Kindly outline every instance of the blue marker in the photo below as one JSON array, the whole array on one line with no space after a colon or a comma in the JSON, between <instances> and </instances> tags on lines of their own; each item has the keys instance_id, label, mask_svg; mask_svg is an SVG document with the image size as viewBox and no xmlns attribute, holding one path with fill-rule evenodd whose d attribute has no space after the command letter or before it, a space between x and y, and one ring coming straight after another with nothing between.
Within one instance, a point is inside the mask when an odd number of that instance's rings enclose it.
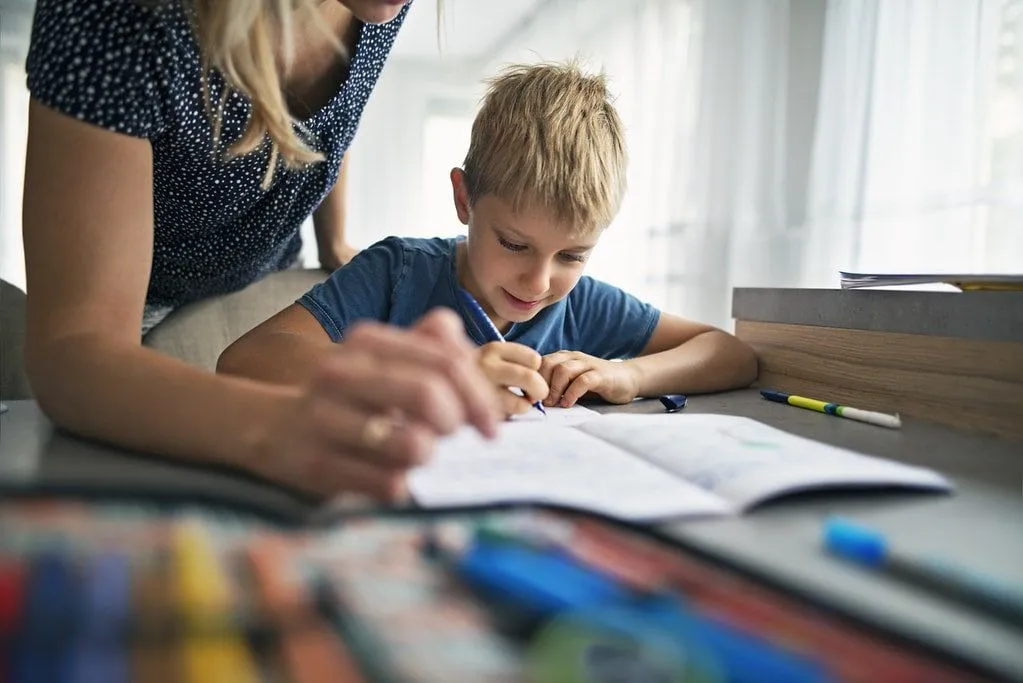
<instances>
[{"instance_id":1,"label":"blue marker","mask_svg":"<svg viewBox=\"0 0 1023 683\"><path fill-rule=\"evenodd\" d=\"M675 413L681 411L687 405L687 396L682 394L669 394L658 397L660 401L665 408L665 412L670 413Z\"/></svg>"},{"instance_id":2,"label":"blue marker","mask_svg":"<svg viewBox=\"0 0 1023 683\"><path fill-rule=\"evenodd\" d=\"M13 683L35 683L41 681L62 682L70 680L72 669L69 646L73 644L79 616L79 593L74 568L69 559L61 551L45 550L36 557L29 566L23 621L21 633L16 636L12 647L10 679Z\"/></svg>"},{"instance_id":3,"label":"blue marker","mask_svg":"<svg viewBox=\"0 0 1023 683\"><path fill-rule=\"evenodd\" d=\"M85 590L81 634L74 652L74 683L126 683L128 679L127 644L123 637L130 614L130 569L127 557L115 553L100 555L91 564L88 574L88 586Z\"/></svg>"},{"instance_id":4,"label":"blue marker","mask_svg":"<svg viewBox=\"0 0 1023 683\"><path fill-rule=\"evenodd\" d=\"M883 535L873 530L837 517L831 517L826 523L824 531L826 547L836 555L872 569L879 569L904 580L930 589L1023 628L1023 587L1010 586L999 580L936 558L917 558L906 555L892 549Z\"/></svg>"},{"instance_id":5,"label":"blue marker","mask_svg":"<svg viewBox=\"0 0 1023 683\"><path fill-rule=\"evenodd\" d=\"M480 305L466 290L459 288L458 291L471 315L486 338L490 341L504 342L505 340L503 336L487 315ZM546 415L546 412L541 402L537 401L533 405L537 410Z\"/></svg>"},{"instance_id":6,"label":"blue marker","mask_svg":"<svg viewBox=\"0 0 1023 683\"><path fill-rule=\"evenodd\" d=\"M596 636L616 632L635 635L640 642L649 641L656 631L663 639L697 649L716 662L728 683L759 683L767 680L797 683L829 683L832 679L820 663L799 653L779 647L764 639L692 610L673 595L637 593L610 576L582 564L558 550L542 550L505 541L495 542L478 534L460 556L446 560L465 582L493 600L518 607L524 615L541 625L547 620L573 615L579 618L578 626Z\"/></svg>"}]
</instances>

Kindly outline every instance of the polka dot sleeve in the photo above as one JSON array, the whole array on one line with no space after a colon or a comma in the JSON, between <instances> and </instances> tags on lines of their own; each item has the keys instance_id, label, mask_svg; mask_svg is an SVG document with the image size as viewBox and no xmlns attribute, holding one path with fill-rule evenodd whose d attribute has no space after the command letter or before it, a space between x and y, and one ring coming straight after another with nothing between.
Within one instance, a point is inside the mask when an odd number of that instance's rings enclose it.
<instances>
[{"instance_id":1,"label":"polka dot sleeve","mask_svg":"<svg viewBox=\"0 0 1023 683\"><path fill-rule=\"evenodd\" d=\"M37 0L27 64L28 88L33 97L43 104L65 114L110 130L137 137L151 138L159 134L163 125L159 92L161 78L159 25L161 13L168 9L156 3L139 4L132 0Z\"/></svg>"}]
</instances>

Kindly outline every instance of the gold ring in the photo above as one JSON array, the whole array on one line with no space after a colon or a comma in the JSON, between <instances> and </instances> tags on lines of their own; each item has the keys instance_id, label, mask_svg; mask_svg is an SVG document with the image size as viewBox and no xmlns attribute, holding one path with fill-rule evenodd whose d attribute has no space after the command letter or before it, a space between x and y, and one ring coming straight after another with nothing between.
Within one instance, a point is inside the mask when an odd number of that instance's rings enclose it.
<instances>
[{"instance_id":1,"label":"gold ring","mask_svg":"<svg viewBox=\"0 0 1023 683\"><path fill-rule=\"evenodd\" d=\"M389 417L381 415L377 415L369 418L364 425L362 430L361 439L364 446L372 450L377 450L383 445L393 432L395 428L395 423L393 419Z\"/></svg>"}]
</instances>

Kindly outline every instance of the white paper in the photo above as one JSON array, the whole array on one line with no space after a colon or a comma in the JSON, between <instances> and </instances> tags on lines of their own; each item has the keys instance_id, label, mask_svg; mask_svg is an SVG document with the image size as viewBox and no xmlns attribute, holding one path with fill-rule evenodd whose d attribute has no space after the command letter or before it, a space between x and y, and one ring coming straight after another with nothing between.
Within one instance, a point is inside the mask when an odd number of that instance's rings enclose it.
<instances>
[{"instance_id":1,"label":"white paper","mask_svg":"<svg viewBox=\"0 0 1023 683\"><path fill-rule=\"evenodd\" d=\"M740 511L776 495L799 490L843 486L850 487L888 485L948 490L952 485L935 471L868 456L793 435L748 418L720 415L619 415L606 416L577 428L629 451L701 488L729 501Z\"/></svg>"},{"instance_id":2,"label":"white paper","mask_svg":"<svg viewBox=\"0 0 1023 683\"><path fill-rule=\"evenodd\" d=\"M552 425L567 426L579 424L602 416L598 412L580 405L575 405L569 408L553 407L545 407L546 415L533 408L525 413L517 415L511 418L510 422L514 424L521 423L532 424L536 423Z\"/></svg>"},{"instance_id":3,"label":"white paper","mask_svg":"<svg viewBox=\"0 0 1023 683\"><path fill-rule=\"evenodd\" d=\"M418 503L426 507L511 502L553 503L601 513L624 519L639 520L688 516L720 515L730 511L724 501L664 472L643 460L572 428L534 421L504 424L498 439L488 442L471 429L465 429L440 441L432 462L410 472L409 489ZM598 424L606 416L586 423Z\"/></svg>"}]
</instances>

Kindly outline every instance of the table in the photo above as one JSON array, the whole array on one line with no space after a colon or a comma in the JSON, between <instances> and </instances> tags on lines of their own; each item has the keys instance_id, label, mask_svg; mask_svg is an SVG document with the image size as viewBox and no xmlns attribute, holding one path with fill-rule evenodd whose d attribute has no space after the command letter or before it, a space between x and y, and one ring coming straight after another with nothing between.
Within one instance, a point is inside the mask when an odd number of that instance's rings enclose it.
<instances>
[{"instance_id":1,"label":"table","mask_svg":"<svg viewBox=\"0 0 1023 683\"><path fill-rule=\"evenodd\" d=\"M810 596L861 620L882 625L986 667L1004 678L1023 681L1023 633L936 599L933 595L833 559L820 550L821 521L831 513L852 517L882 529L905 550L939 553L1023 586L1023 443L992 436L973 434L908 418L901 430L890 430L764 401L754 389L712 395L690 397L686 413L716 413L747 416L801 436L887 458L934 468L949 476L958 487L952 496L891 491L816 493L792 496L762 505L742 517L663 523L658 530L801 594ZM298 523L312 511L315 503L256 479L223 469L187 466L159 458L129 453L66 435L55 429L33 401L12 401L0 424L0 490L62 493L83 488L114 495L151 497L156 500L222 501L240 509L264 511L282 523ZM662 409L658 401L638 401L625 407L596 406L602 412L658 412Z\"/></svg>"}]
</instances>

